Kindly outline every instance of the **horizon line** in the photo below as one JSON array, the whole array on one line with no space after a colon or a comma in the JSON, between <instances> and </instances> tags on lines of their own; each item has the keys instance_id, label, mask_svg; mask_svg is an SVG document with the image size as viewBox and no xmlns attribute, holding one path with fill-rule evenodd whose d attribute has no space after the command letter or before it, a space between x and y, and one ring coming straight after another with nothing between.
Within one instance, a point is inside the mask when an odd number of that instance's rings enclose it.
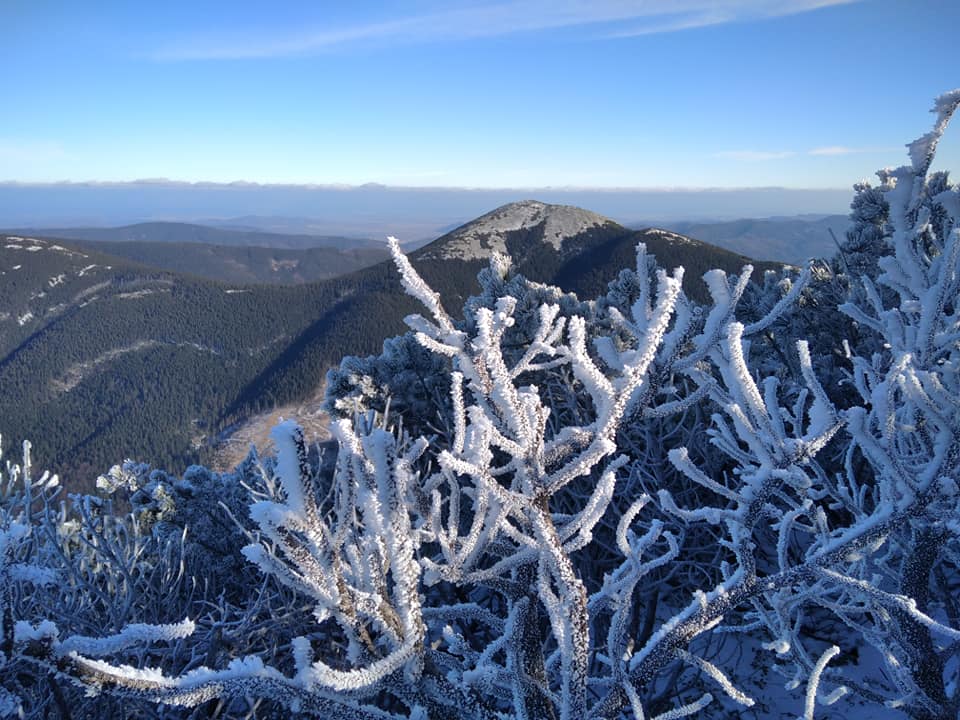
<instances>
[{"instance_id":1,"label":"horizon line","mask_svg":"<svg viewBox=\"0 0 960 720\"><path fill-rule=\"evenodd\" d=\"M628 185L612 186L556 185L515 186L468 186L393 185L375 182L357 184L341 183L327 183L265 182L238 180L231 181L177 180L165 178L139 178L131 180L58 180L42 181L0 180L0 187L165 187L233 189L280 188L350 192L379 190L384 191L463 192L535 192L539 191L560 192L595 192L599 193L630 192L674 193L683 192L719 192L756 191L826 192L837 191L850 192L853 186L797 187L778 185L740 186L651 186Z\"/></svg>"}]
</instances>

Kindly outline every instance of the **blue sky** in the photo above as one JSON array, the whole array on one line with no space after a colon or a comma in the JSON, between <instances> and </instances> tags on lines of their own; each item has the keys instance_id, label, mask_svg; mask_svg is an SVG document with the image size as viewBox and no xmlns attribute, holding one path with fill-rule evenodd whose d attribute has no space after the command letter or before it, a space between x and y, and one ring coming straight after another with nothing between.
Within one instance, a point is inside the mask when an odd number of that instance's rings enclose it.
<instances>
[{"instance_id":1,"label":"blue sky","mask_svg":"<svg viewBox=\"0 0 960 720\"><path fill-rule=\"evenodd\" d=\"M748 187L845 188L880 167L906 162L903 144L929 130L933 97L960 84L955 54L960 5L956 0L645 0L504 0L496 4L420 0L349 3L143 2L4 0L0 5L4 41L0 48L0 181L122 181L145 178L224 182L384 184L451 187ZM942 145L941 165L958 167L960 132L955 126Z\"/></svg>"}]
</instances>

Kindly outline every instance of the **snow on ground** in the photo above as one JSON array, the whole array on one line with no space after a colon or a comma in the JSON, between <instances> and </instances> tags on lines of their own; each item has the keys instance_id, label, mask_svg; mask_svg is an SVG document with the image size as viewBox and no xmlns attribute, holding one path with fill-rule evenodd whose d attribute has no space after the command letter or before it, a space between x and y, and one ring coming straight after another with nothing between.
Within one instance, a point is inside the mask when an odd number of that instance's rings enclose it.
<instances>
[{"instance_id":1,"label":"snow on ground","mask_svg":"<svg viewBox=\"0 0 960 720\"><path fill-rule=\"evenodd\" d=\"M48 285L52 288L63 283L65 281L66 275L62 273L56 276L52 277L48 280Z\"/></svg>"},{"instance_id":2,"label":"snow on ground","mask_svg":"<svg viewBox=\"0 0 960 720\"><path fill-rule=\"evenodd\" d=\"M83 277L87 273L98 266L95 264L91 264L81 269L77 274L78 277Z\"/></svg>"},{"instance_id":3,"label":"snow on ground","mask_svg":"<svg viewBox=\"0 0 960 720\"><path fill-rule=\"evenodd\" d=\"M164 288L160 289L144 289L131 292L119 293L115 296L119 299L133 299L140 298L154 294L158 292L170 292L169 288Z\"/></svg>"},{"instance_id":4,"label":"snow on ground","mask_svg":"<svg viewBox=\"0 0 960 720\"><path fill-rule=\"evenodd\" d=\"M84 298L99 292L99 291L109 287L111 282L105 281L93 285L86 288L77 293L72 302L78 302Z\"/></svg>"},{"instance_id":5,"label":"snow on ground","mask_svg":"<svg viewBox=\"0 0 960 720\"><path fill-rule=\"evenodd\" d=\"M88 257L87 255L76 251L71 250L62 246L56 245L50 245L47 249L49 250L63 253L69 256L78 256L84 258Z\"/></svg>"},{"instance_id":6,"label":"snow on ground","mask_svg":"<svg viewBox=\"0 0 960 720\"><path fill-rule=\"evenodd\" d=\"M651 228L648 232L656 235L670 242L675 243L692 245L698 242L681 234L658 228Z\"/></svg>"},{"instance_id":7,"label":"snow on ground","mask_svg":"<svg viewBox=\"0 0 960 720\"><path fill-rule=\"evenodd\" d=\"M46 241L33 238L27 238L16 236L5 236L6 243L4 247L8 249L24 250L30 252L36 252L45 249Z\"/></svg>"},{"instance_id":8,"label":"snow on ground","mask_svg":"<svg viewBox=\"0 0 960 720\"><path fill-rule=\"evenodd\" d=\"M277 272L280 270L295 270L298 266L300 262L300 259L280 260L270 258L270 267L272 272Z\"/></svg>"},{"instance_id":9,"label":"snow on ground","mask_svg":"<svg viewBox=\"0 0 960 720\"><path fill-rule=\"evenodd\" d=\"M22 327L28 322L32 320L34 316L33 316L32 312L28 311L22 315L18 316L17 319L18 324Z\"/></svg>"}]
</instances>

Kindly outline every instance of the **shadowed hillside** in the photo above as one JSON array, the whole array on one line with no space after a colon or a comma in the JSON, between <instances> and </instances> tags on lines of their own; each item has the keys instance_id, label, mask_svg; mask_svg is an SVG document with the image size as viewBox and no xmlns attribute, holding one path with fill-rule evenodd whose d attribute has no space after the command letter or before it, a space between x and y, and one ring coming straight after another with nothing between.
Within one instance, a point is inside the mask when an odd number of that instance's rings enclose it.
<instances>
[{"instance_id":1,"label":"shadowed hillside","mask_svg":"<svg viewBox=\"0 0 960 720\"><path fill-rule=\"evenodd\" d=\"M69 479L88 479L130 454L176 471L209 456L211 442L251 414L306 399L316 392L327 370L347 354L362 355L378 352L384 339L404 330L403 317L419 308L402 290L393 264L384 262L328 280L291 286L220 283L177 272L171 272L92 250L91 244L7 235L0 249L0 308L0 382L6 390L0 402L0 431L6 437L31 437L47 461ZM693 297L704 297L699 275L712 266L738 272L747 258L665 231L633 231L586 210L527 201L505 206L459 228L410 255L416 267L455 312L477 288L476 276L494 250L509 252L519 272L536 281L552 283L587 298L598 295L623 267L633 265L637 241L643 241L664 266L685 265L685 284Z\"/></svg>"}]
</instances>

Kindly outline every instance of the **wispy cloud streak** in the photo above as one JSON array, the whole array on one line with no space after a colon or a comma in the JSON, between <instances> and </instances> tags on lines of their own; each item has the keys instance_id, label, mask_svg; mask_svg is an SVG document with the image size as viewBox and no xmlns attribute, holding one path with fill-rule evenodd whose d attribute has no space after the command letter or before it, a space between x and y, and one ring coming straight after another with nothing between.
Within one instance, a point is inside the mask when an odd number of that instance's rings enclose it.
<instances>
[{"instance_id":1,"label":"wispy cloud streak","mask_svg":"<svg viewBox=\"0 0 960 720\"><path fill-rule=\"evenodd\" d=\"M730 0L717 2L700 2L654 3L662 6L662 12L638 18L636 24L608 33L608 37L629 37L676 32L736 22L765 20L808 12L827 7L854 3L861 0L791 0L783 2L768 2L764 0Z\"/></svg>"},{"instance_id":2,"label":"wispy cloud streak","mask_svg":"<svg viewBox=\"0 0 960 720\"><path fill-rule=\"evenodd\" d=\"M418 15L383 18L377 21L341 26L317 25L309 29L223 33L212 33L178 40L154 50L153 59L165 61L246 59L319 54L371 43L391 46L453 41L568 28L590 27L597 37L623 37L672 32L733 22L767 19L860 1L851 0L570 0L561 3L549 0L513 0L496 4L453 7L442 5L436 11Z\"/></svg>"},{"instance_id":3,"label":"wispy cloud streak","mask_svg":"<svg viewBox=\"0 0 960 720\"><path fill-rule=\"evenodd\" d=\"M750 150L736 150L716 152L713 157L741 161L763 161L780 160L800 156L825 157L836 157L856 154L879 153L895 151L899 148L855 147L835 145L815 148L800 152L792 150L778 151Z\"/></svg>"},{"instance_id":4,"label":"wispy cloud streak","mask_svg":"<svg viewBox=\"0 0 960 720\"><path fill-rule=\"evenodd\" d=\"M896 147L852 147L836 145L832 146L819 147L808 151L807 155L816 156L841 156L855 154L873 153L898 151L900 149Z\"/></svg>"},{"instance_id":5,"label":"wispy cloud streak","mask_svg":"<svg viewBox=\"0 0 960 720\"><path fill-rule=\"evenodd\" d=\"M768 151L746 150L738 150L734 151L724 151L715 153L715 157L740 161L758 161L779 160L795 156L798 154L793 151Z\"/></svg>"}]
</instances>

